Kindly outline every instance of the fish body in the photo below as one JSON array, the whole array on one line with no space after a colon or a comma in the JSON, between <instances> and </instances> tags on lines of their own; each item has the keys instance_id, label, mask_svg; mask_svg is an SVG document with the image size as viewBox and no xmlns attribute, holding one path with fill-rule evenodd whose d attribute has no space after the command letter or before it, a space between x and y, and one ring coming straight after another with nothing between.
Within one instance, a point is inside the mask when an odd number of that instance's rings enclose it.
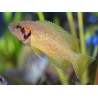
<instances>
[{"instance_id":1,"label":"fish body","mask_svg":"<svg viewBox=\"0 0 98 98\"><path fill-rule=\"evenodd\" d=\"M20 22L14 23L9 24L8 29L9 27L10 32L14 35L22 42L28 45L34 50L37 55L41 56L41 52L42 52L48 56L49 58L53 63L55 65L65 71L66 71L70 63L71 63L76 73L77 77L77 78L81 78L83 74L88 67L95 59L92 57L78 53L77 51L79 50L79 40L70 34L59 26L48 21L34 21L36 22L30 21L24 21Z\"/></svg>"}]
</instances>

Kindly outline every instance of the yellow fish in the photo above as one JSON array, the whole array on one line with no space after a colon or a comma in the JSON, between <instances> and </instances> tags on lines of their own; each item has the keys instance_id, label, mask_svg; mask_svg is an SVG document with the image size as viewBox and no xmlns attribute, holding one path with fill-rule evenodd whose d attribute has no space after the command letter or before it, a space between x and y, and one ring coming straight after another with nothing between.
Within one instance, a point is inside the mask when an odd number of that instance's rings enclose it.
<instances>
[{"instance_id":1,"label":"yellow fish","mask_svg":"<svg viewBox=\"0 0 98 98\"><path fill-rule=\"evenodd\" d=\"M79 49L79 40L70 34L62 28L59 26L51 22L47 21L22 21L20 22L14 23L10 23L8 27L11 33L15 36L22 42L31 47L36 54L41 57L42 56L42 52L47 55L50 60L56 66L65 71L66 71L70 63L73 67L77 76L77 78L81 80L81 78L83 74L88 67L95 59L95 58L85 55L81 54L77 52Z\"/></svg>"}]
</instances>

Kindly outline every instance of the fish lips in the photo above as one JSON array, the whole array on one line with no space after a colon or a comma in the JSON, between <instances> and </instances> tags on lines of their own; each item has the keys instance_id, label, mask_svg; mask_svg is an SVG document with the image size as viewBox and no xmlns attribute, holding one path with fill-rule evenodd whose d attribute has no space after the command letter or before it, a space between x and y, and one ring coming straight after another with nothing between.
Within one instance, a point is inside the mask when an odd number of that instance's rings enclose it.
<instances>
[{"instance_id":1,"label":"fish lips","mask_svg":"<svg viewBox=\"0 0 98 98\"><path fill-rule=\"evenodd\" d=\"M9 23L8 28L11 33L13 33L13 29L14 30L12 26L11 26Z\"/></svg>"}]
</instances>

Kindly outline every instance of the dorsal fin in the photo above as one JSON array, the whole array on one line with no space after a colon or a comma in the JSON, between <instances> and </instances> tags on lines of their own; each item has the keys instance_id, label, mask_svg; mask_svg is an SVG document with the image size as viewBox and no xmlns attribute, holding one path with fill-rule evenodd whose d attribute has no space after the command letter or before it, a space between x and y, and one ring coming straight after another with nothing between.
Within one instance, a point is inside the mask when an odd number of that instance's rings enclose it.
<instances>
[{"instance_id":1,"label":"dorsal fin","mask_svg":"<svg viewBox=\"0 0 98 98\"><path fill-rule=\"evenodd\" d=\"M36 22L41 24L45 26L46 27L47 27L53 31L54 32L60 35L69 45L72 49L73 50L77 52L79 51L79 40L75 37L70 34L61 27L51 22L47 21L36 21Z\"/></svg>"}]
</instances>

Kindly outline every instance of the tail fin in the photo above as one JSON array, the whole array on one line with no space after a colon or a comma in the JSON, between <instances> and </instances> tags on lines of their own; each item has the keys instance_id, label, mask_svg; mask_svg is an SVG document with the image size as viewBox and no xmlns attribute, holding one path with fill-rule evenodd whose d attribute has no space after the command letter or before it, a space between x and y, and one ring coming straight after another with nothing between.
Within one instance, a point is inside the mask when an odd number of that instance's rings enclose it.
<instances>
[{"instance_id":1,"label":"tail fin","mask_svg":"<svg viewBox=\"0 0 98 98\"><path fill-rule=\"evenodd\" d=\"M87 69L90 64L96 59L94 58L86 55L80 54L76 54L78 58L76 59L78 60L74 60L72 63L74 69L76 73L78 80L79 78L81 82L81 78L84 73Z\"/></svg>"}]
</instances>

